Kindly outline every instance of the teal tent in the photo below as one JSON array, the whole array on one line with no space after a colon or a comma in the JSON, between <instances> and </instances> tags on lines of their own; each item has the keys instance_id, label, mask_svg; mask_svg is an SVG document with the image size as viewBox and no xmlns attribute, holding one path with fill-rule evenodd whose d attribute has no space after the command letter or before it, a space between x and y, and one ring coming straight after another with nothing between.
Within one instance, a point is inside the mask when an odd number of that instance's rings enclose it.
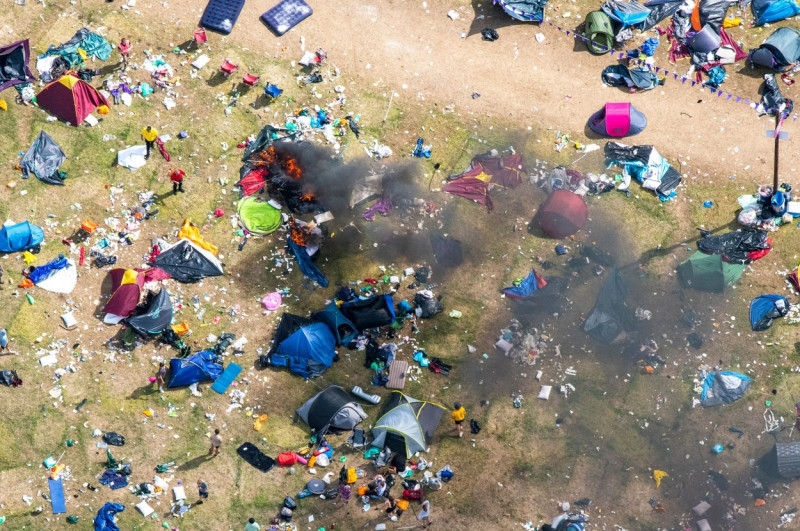
<instances>
[{"instance_id":1,"label":"teal tent","mask_svg":"<svg viewBox=\"0 0 800 531\"><path fill-rule=\"evenodd\" d=\"M735 264L723 261L720 255L704 253L698 250L677 268L678 278L683 286L702 291L713 292L721 292L738 281L746 268L746 264Z\"/></svg>"}]
</instances>

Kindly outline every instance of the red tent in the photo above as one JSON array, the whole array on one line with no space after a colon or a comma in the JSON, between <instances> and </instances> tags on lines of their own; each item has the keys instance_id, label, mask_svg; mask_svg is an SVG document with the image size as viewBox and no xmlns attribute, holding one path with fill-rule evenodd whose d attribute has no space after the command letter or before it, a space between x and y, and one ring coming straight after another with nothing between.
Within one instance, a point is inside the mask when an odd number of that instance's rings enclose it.
<instances>
[{"instance_id":1,"label":"red tent","mask_svg":"<svg viewBox=\"0 0 800 531\"><path fill-rule=\"evenodd\" d=\"M588 219L588 208L582 197L569 191L563 190L556 190L550 194L540 209L538 214L540 226L547 235L553 238L562 238L572 235L583 227Z\"/></svg>"},{"instance_id":2,"label":"red tent","mask_svg":"<svg viewBox=\"0 0 800 531\"><path fill-rule=\"evenodd\" d=\"M131 316L138 305L142 288L145 282L145 275L132 269L114 268L109 273L112 283L112 295L104 308L104 313L123 318Z\"/></svg>"},{"instance_id":3,"label":"red tent","mask_svg":"<svg viewBox=\"0 0 800 531\"><path fill-rule=\"evenodd\" d=\"M475 201L486 206L488 211L493 210L493 203L490 197L487 183L479 179L472 177L461 177L446 184L442 187L442 191Z\"/></svg>"},{"instance_id":4,"label":"red tent","mask_svg":"<svg viewBox=\"0 0 800 531\"><path fill-rule=\"evenodd\" d=\"M265 187L266 183L266 178L268 174L268 169L263 167L258 167L250 172L240 179L237 185L241 190L241 194L243 198L253 194Z\"/></svg>"},{"instance_id":5,"label":"red tent","mask_svg":"<svg viewBox=\"0 0 800 531\"><path fill-rule=\"evenodd\" d=\"M71 73L67 73L57 80L48 84L37 96L37 101L40 106L62 120L74 126L80 125L88 115L92 113L99 106L104 105L108 106L107 100L94 88Z\"/></svg>"},{"instance_id":6,"label":"red tent","mask_svg":"<svg viewBox=\"0 0 800 531\"><path fill-rule=\"evenodd\" d=\"M490 152L474 157L469 167L461 174L450 179L455 180L462 178L475 178L482 181L507 188L514 188L520 184L525 170L524 162L522 156L518 154L512 154L504 156L494 155Z\"/></svg>"}]
</instances>

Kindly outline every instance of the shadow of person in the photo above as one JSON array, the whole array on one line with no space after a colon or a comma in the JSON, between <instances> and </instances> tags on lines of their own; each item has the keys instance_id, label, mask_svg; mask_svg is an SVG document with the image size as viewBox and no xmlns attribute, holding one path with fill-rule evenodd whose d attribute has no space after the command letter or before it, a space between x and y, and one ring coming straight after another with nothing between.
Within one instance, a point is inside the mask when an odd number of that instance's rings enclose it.
<instances>
[{"instance_id":1,"label":"shadow of person","mask_svg":"<svg viewBox=\"0 0 800 531\"><path fill-rule=\"evenodd\" d=\"M158 387L154 384L148 383L132 391L129 397L131 399L138 399L152 395L158 392Z\"/></svg>"},{"instance_id":2,"label":"shadow of person","mask_svg":"<svg viewBox=\"0 0 800 531\"><path fill-rule=\"evenodd\" d=\"M192 459L183 463L177 467L177 470L182 471L187 471L195 469L205 462L212 459L212 456L208 454L203 455L199 456Z\"/></svg>"}]
</instances>

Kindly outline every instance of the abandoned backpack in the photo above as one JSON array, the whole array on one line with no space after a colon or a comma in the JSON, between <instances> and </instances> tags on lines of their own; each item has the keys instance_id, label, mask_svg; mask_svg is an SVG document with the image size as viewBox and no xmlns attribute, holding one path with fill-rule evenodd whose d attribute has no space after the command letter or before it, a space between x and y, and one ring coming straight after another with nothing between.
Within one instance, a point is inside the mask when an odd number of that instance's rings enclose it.
<instances>
[{"instance_id":1,"label":"abandoned backpack","mask_svg":"<svg viewBox=\"0 0 800 531\"><path fill-rule=\"evenodd\" d=\"M282 452L277 457L277 461L278 465L282 467L294 465L297 461L297 455L293 452Z\"/></svg>"},{"instance_id":2,"label":"abandoned backpack","mask_svg":"<svg viewBox=\"0 0 800 531\"><path fill-rule=\"evenodd\" d=\"M477 421L471 418L470 423L470 429L472 434L479 434L481 428Z\"/></svg>"}]
</instances>

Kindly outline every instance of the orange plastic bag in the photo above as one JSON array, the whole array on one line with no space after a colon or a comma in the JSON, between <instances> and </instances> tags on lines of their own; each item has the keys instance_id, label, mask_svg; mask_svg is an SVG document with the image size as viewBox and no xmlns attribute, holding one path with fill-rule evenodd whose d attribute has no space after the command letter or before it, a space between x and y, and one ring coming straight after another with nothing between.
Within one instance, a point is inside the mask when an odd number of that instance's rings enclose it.
<instances>
[{"instance_id":1,"label":"orange plastic bag","mask_svg":"<svg viewBox=\"0 0 800 531\"><path fill-rule=\"evenodd\" d=\"M109 107L106 105L102 105L98 107L98 113L102 115L108 114L109 112Z\"/></svg>"},{"instance_id":2,"label":"orange plastic bag","mask_svg":"<svg viewBox=\"0 0 800 531\"><path fill-rule=\"evenodd\" d=\"M19 287L22 288L28 288L33 287L33 283L30 279L26 278L20 282Z\"/></svg>"},{"instance_id":3,"label":"orange plastic bag","mask_svg":"<svg viewBox=\"0 0 800 531\"><path fill-rule=\"evenodd\" d=\"M366 494L368 490L368 487L364 486L360 486L359 488L358 486L357 492L359 496L362 496Z\"/></svg>"},{"instance_id":4,"label":"orange plastic bag","mask_svg":"<svg viewBox=\"0 0 800 531\"><path fill-rule=\"evenodd\" d=\"M263 414L257 418L254 423L253 427L255 431L259 431L261 427L263 422L267 420L268 416L267 414Z\"/></svg>"},{"instance_id":5,"label":"orange plastic bag","mask_svg":"<svg viewBox=\"0 0 800 531\"><path fill-rule=\"evenodd\" d=\"M172 330L179 336L184 334L188 332L189 331L189 327L187 323L183 322L175 325L171 325Z\"/></svg>"}]
</instances>

